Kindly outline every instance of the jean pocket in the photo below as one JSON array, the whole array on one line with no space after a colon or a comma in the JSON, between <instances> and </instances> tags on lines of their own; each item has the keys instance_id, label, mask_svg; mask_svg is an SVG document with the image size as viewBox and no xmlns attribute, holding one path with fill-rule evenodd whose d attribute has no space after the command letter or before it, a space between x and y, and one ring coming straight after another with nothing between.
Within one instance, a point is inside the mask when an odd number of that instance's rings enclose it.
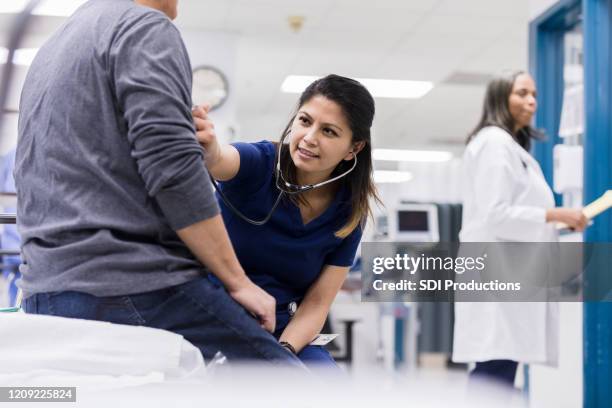
<instances>
[{"instance_id":1,"label":"jean pocket","mask_svg":"<svg viewBox=\"0 0 612 408\"><path fill-rule=\"evenodd\" d=\"M88 294L76 292L60 292L46 294L48 308L47 313L43 311L40 313L64 317L103 321L114 323L132 325L141 325L145 323L143 319L128 296L106 297L97 297Z\"/></svg>"}]
</instances>

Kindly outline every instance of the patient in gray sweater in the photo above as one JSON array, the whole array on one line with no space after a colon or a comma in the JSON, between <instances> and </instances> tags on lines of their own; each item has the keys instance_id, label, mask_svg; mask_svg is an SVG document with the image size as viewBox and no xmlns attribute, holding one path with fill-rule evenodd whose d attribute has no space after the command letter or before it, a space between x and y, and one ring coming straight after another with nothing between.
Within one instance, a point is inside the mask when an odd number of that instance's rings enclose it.
<instances>
[{"instance_id":1,"label":"patient in gray sweater","mask_svg":"<svg viewBox=\"0 0 612 408\"><path fill-rule=\"evenodd\" d=\"M21 96L15 175L18 198L18 227L22 237L21 287L25 294L25 311L157 327L181 333L209 358L220 349L231 359L261 359L277 362L296 362L268 332L274 329L274 299L249 280L239 264L227 236L203 161L205 154L195 138L191 110L191 65L179 32L170 19L176 16L176 0L89 0L43 45L31 66ZM210 270L224 282L226 289L212 286L204 277Z\"/></svg>"}]
</instances>

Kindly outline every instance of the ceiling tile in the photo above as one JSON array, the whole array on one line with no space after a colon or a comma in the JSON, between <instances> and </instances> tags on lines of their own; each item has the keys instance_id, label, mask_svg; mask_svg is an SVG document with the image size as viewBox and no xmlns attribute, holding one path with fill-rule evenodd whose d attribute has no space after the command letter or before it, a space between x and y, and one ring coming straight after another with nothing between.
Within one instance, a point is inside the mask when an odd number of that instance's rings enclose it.
<instances>
[{"instance_id":1,"label":"ceiling tile","mask_svg":"<svg viewBox=\"0 0 612 408\"><path fill-rule=\"evenodd\" d=\"M485 17L515 17L527 19L529 11L529 0L514 0L510 1L506 0L446 0L436 7L436 13L441 14L463 15Z\"/></svg>"}]
</instances>

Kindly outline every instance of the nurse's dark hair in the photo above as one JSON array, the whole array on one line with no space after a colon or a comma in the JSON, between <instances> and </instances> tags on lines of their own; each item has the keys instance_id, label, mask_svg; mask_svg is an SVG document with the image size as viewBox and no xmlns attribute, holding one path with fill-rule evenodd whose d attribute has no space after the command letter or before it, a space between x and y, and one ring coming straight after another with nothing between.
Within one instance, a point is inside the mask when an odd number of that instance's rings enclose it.
<instances>
[{"instance_id":1,"label":"nurse's dark hair","mask_svg":"<svg viewBox=\"0 0 612 408\"><path fill-rule=\"evenodd\" d=\"M502 128L512 135L517 142L526 150L530 151L532 139L542 140L545 136L544 133L534 128L530 125L522 128L515 132L515 121L510 113L509 100L515 82L518 76L527 72L518 70L505 75L501 75L493 79L488 83L485 94L482 113L480 120L477 125L470 133L465 143L469 143L479 131L488 126L494 126Z\"/></svg>"},{"instance_id":2,"label":"nurse's dark hair","mask_svg":"<svg viewBox=\"0 0 612 408\"><path fill-rule=\"evenodd\" d=\"M295 112L292 116L282 135L287 136L300 108L316 96L322 96L338 104L342 110L352 132L352 143L364 142L364 147L357 154L357 164L354 170L337 182L347 186L350 192L350 199L351 211L347 221L334 234L339 238L345 238L359 226L364 226L367 218L372 216L371 201L382 204L377 192L373 178L373 166L371 140L371 129L375 112L375 101L369 92L362 84L355 80L337 75L331 74L317 80L310 84L301 95ZM290 153L287 145L280 147L281 163L281 170L289 182L297 184L296 168L290 157ZM353 160L346 161L342 160L333 171L331 177L338 175L348 170L353 164ZM292 195L289 199L309 205L305 199L300 195Z\"/></svg>"}]
</instances>

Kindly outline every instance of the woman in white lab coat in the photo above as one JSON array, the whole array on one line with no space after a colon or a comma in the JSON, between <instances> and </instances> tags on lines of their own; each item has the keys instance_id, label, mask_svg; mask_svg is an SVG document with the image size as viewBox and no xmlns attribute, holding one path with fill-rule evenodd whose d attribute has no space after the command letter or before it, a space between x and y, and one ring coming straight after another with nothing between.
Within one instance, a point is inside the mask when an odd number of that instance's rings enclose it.
<instances>
[{"instance_id":1,"label":"woman in white lab coat","mask_svg":"<svg viewBox=\"0 0 612 408\"><path fill-rule=\"evenodd\" d=\"M463 221L460 237L461 242L495 242L504 241L553 242L558 240L554 222L563 222L579 232L585 228L587 220L579 209L555 208L554 197L537 162L529 153L531 141L537 134L530 124L537 107L535 83L528 73L517 72L511 75L495 79L487 86L482 117L478 125L470 135L464 156ZM512 386L518 363L539 363L555 366L557 361L558 329L558 305L553 302L505 302L474 303L457 302L455 306L455 319L453 357L454 362L477 363L471 376L490 379Z\"/></svg>"}]
</instances>

